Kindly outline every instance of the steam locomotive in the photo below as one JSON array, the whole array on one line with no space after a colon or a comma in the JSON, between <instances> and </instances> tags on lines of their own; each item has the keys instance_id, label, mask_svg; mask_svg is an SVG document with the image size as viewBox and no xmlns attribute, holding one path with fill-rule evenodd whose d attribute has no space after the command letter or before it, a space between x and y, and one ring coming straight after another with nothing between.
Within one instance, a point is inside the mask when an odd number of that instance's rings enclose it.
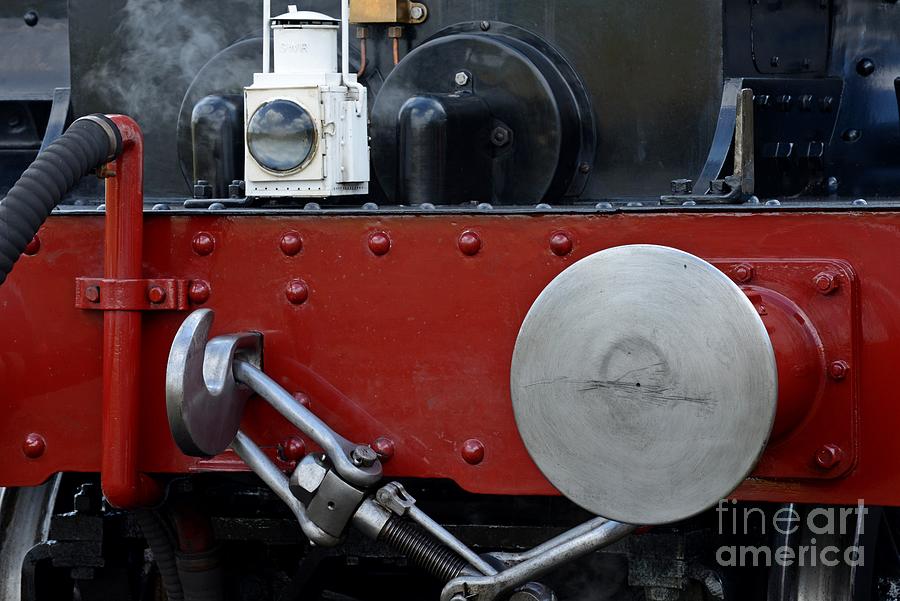
<instances>
[{"instance_id":1,"label":"steam locomotive","mask_svg":"<svg viewBox=\"0 0 900 601\"><path fill-rule=\"evenodd\" d=\"M241 601L431 599L446 601L649 600L894 600L900 598L900 473L894 385L900 335L900 288L893 263L900 250L900 4L893 0L686 0L676 3L561 0L303 0L297 4L250 0L6 0L0 11L0 407L0 598L10 601Z\"/></svg>"}]
</instances>

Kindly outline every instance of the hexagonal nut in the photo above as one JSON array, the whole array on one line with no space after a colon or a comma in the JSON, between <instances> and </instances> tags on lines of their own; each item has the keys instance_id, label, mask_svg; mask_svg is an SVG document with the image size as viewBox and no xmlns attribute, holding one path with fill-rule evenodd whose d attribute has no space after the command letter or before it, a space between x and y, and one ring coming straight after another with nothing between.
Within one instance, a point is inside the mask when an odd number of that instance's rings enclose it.
<instances>
[{"instance_id":1,"label":"hexagonal nut","mask_svg":"<svg viewBox=\"0 0 900 601\"><path fill-rule=\"evenodd\" d=\"M298 464L291 476L289 482L289 487L292 494L306 506L315 494L322 483L329 470L322 460L318 456L312 455L307 455Z\"/></svg>"}]
</instances>

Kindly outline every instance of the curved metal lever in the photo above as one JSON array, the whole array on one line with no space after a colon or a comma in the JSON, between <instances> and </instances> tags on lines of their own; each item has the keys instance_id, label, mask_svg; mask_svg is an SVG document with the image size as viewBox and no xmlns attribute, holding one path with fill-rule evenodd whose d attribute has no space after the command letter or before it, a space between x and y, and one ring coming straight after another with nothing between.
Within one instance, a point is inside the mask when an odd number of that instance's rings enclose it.
<instances>
[{"instance_id":1,"label":"curved metal lever","mask_svg":"<svg viewBox=\"0 0 900 601\"><path fill-rule=\"evenodd\" d=\"M238 383L234 378L232 366L236 357L257 367L261 365L262 337L257 333L244 333L221 336L207 342L214 315L213 310L201 309L189 315L177 332L169 354L166 375L166 402L170 429L180 449L189 456L210 457L224 452L236 437L247 399L252 395L252 390Z\"/></svg>"}]
</instances>

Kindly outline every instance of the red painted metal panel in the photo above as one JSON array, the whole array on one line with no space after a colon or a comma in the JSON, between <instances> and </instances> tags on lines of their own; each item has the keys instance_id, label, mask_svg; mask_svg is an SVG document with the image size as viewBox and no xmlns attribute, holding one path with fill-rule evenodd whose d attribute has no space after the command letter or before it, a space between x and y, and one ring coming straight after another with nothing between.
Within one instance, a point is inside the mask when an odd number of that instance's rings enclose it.
<instances>
[{"instance_id":1,"label":"red painted metal panel","mask_svg":"<svg viewBox=\"0 0 900 601\"><path fill-rule=\"evenodd\" d=\"M289 390L308 393L314 410L347 438L370 441L385 435L395 443L395 456L386 466L389 475L450 478L476 493L550 494L554 491L533 465L517 435L509 399L509 364L518 328L534 298L553 277L576 260L601 249L633 242L674 246L710 260L743 261L839 261L854 273L858 291L855 313L815 327L834 331L837 340L858 340L847 383L858 389L856 462L843 478L752 478L737 493L742 498L849 503L900 504L900 437L896 436L900 407L896 401L896 366L900 357L900 285L893 265L900 249L900 213L647 214L574 216L396 216L392 217L250 216L176 216L150 212L145 220L143 276L208 282L206 306L216 309L215 334L253 328L265 334L265 370ZM41 231L39 253L24 258L0 292L0 381L5 391L0 399L0 484L34 484L56 471L99 471L101 451L101 316L74 308L75 279L102 273L102 217L54 215ZM153 312L143 315L139 463L145 473L240 468L228 454L204 463L180 455L170 436L165 415L163 379L169 344L184 313ZM244 427L260 443L272 449L295 431L261 402L251 401ZM847 413L820 406L815 414L837 433L846 430ZM46 451L34 460L23 455L23 444L31 432L46 439ZM463 459L463 446L473 438L484 443L483 461L472 464ZM297 279L306 283L308 296L301 304L289 288ZM284 245L283 237L298 232L302 243ZM371 242L375 233L387 235L390 245ZM200 231L209 234L211 244L196 244Z\"/></svg>"}]
</instances>

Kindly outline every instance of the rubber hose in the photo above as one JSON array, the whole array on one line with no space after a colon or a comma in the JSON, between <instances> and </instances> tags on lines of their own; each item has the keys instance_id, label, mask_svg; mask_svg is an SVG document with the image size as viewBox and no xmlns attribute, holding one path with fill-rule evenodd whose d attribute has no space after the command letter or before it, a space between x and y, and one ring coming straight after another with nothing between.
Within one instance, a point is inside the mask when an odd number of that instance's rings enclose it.
<instances>
[{"instance_id":1,"label":"rubber hose","mask_svg":"<svg viewBox=\"0 0 900 601\"><path fill-rule=\"evenodd\" d=\"M140 510L135 512L137 520L151 550L159 571L168 601L184 601L184 595L176 561L176 555L170 538L159 518L152 510Z\"/></svg>"},{"instance_id":2,"label":"rubber hose","mask_svg":"<svg viewBox=\"0 0 900 601\"><path fill-rule=\"evenodd\" d=\"M24 173L0 203L0 286L6 279L14 265L53 209L80 179L118 154L122 146L121 137L115 124L108 118L102 115L94 115L74 121L66 132L46 147Z\"/></svg>"}]
</instances>

